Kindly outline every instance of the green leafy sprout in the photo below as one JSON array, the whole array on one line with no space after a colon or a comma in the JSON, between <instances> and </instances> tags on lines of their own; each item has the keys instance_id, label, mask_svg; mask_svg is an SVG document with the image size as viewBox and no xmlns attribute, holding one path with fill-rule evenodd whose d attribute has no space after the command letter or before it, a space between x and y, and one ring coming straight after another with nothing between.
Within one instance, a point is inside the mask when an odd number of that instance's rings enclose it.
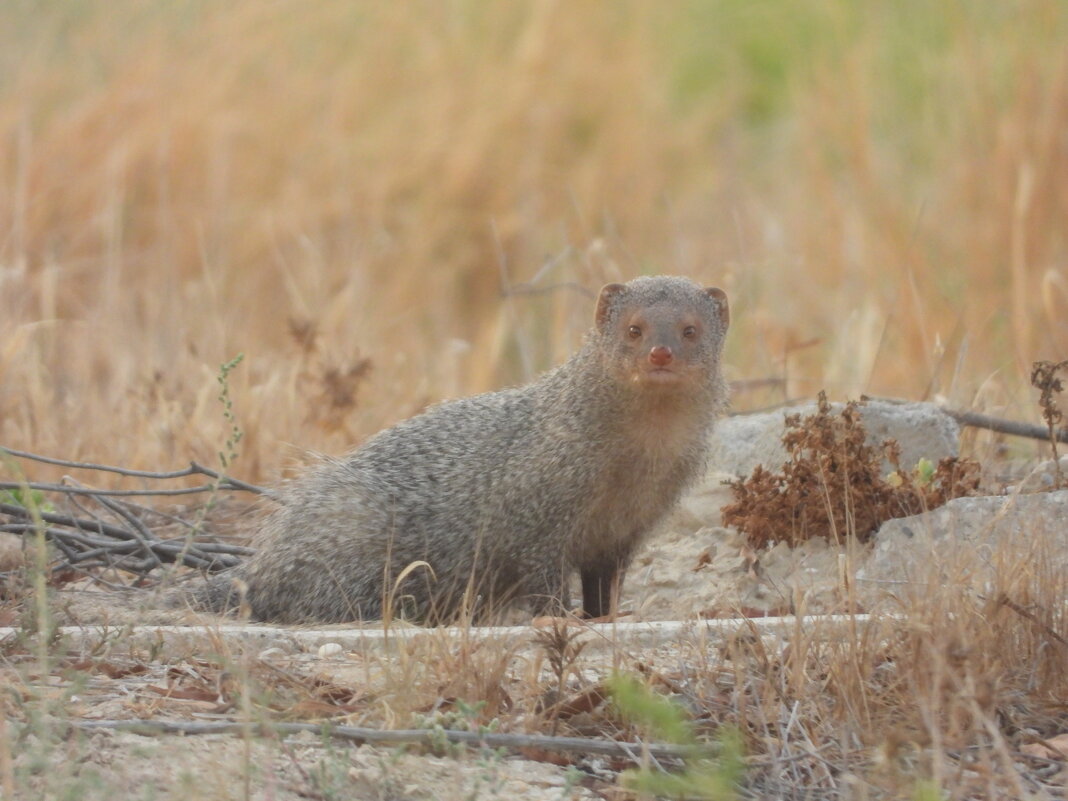
<instances>
[{"instance_id":1,"label":"green leafy sprout","mask_svg":"<svg viewBox=\"0 0 1068 801\"><path fill-rule=\"evenodd\" d=\"M650 736L662 741L692 747L692 755L685 759L683 769L677 773L669 773L646 766L625 772L621 778L624 786L640 792L668 798L694 798L709 801L732 801L737 798L737 788L744 769L742 737L736 728L722 726L712 749L699 743L691 725L680 706L670 699L655 693L636 677L617 673L608 680L608 687L613 702L624 718L633 724L648 731Z\"/></svg>"}]
</instances>

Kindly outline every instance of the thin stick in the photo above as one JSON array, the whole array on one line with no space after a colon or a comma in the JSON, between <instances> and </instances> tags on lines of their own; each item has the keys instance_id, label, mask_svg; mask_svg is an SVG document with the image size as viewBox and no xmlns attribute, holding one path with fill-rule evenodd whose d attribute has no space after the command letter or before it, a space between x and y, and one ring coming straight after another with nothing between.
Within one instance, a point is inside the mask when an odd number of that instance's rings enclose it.
<instances>
[{"instance_id":1,"label":"thin stick","mask_svg":"<svg viewBox=\"0 0 1068 801\"><path fill-rule=\"evenodd\" d=\"M80 529L71 530L47 528L44 532L50 536L56 536L68 544L74 543L88 547L97 548L111 552L124 554L133 552L142 548L142 544L133 539L125 538L117 541L97 539L83 534ZM31 533L36 530L36 525L32 521L0 525L0 531L21 535ZM180 542L166 541L164 542L154 542L149 546L166 553L178 553L184 545ZM197 544L194 554L202 556L200 544Z\"/></svg>"},{"instance_id":2,"label":"thin stick","mask_svg":"<svg viewBox=\"0 0 1068 801\"><path fill-rule=\"evenodd\" d=\"M998 418L972 411L943 408L945 412L963 425L986 429L1011 435L1048 441L1050 437L1049 429L1035 424ZM1062 428L1055 431L1056 440L1063 443L1068 443L1068 428Z\"/></svg>"},{"instance_id":3,"label":"thin stick","mask_svg":"<svg viewBox=\"0 0 1068 801\"><path fill-rule=\"evenodd\" d=\"M78 518L53 512L41 511L39 516L43 521L63 526L67 526L84 531L97 533L117 539L124 540L132 539L130 533L124 529L100 521ZM15 518L32 520L32 514L27 508L13 504L0 503L0 514L5 514Z\"/></svg>"},{"instance_id":4,"label":"thin stick","mask_svg":"<svg viewBox=\"0 0 1068 801\"><path fill-rule=\"evenodd\" d=\"M219 490L232 491L251 491L247 487L231 486L228 480L217 486L213 484L198 485L193 487L159 490L109 490L95 489L58 484L29 482L25 483L15 482L0 482L0 489L14 490L24 488L43 491L79 495L127 497L140 496L177 496L194 494ZM266 490L258 490L263 494L270 495Z\"/></svg>"},{"instance_id":5,"label":"thin stick","mask_svg":"<svg viewBox=\"0 0 1068 801\"><path fill-rule=\"evenodd\" d=\"M1039 626L1046 634L1064 646L1068 646L1068 640L1028 610L1013 601L1006 595L1002 594L997 598L997 603L1007 607L1019 615Z\"/></svg>"},{"instance_id":6,"label":"thin stick","mask_svg":"<svg viewBox=\"0 0 1068 801\"><path fill-rule=\"evenodd\" d=\"M133 552L143 551L142 545L134 540L103 541L84 536L76 531L49 527L44 530L46 537L62 550L70 566L106 556L126 557ZM182 564L195 568L219 569L235 566L240 561L235 555L222 553L211 555L193 549L187 550L182 559ZM174 562L184 549L181 544L156 542L150 545L153 556L143 561L156 568L163 562ZM34 523L0 524L0 531L21 535L34 534L37 529ZM86 550L74 550L74 546L78 546ZM134 564L126 560L125 565Z\"/></svg>"},{"instance_id":7,"label":"thin stick","mask_svg":"<svg viewBox=\"0 0 1068 801\"><path fill-rule=\"evenodd\" d=\"M150 566L158 566L163 562L175 562L181 556L182 565L200 568L223 568L233 566L240 560L235 557L251 554L253 549L219 544L203 544L208 550L202 549L202 543L187 547L184 541L144 541L133 532L103 522L83 519L51 512L40 512L41 520L55 525L70 527L71 531L50 527L45 530L45 535L58 544L63 543L64 555L73 563L108 555L125 555L132 551L147 553L146 560ZM0 530L16 534L29 534L37 530L28 510L16 505L0 504L0 513L26 522L1 525ZM88 536L94 533L113 539L109 540ZM68 552L67 548L80 547L80 552Z\"/></svg>"},{"instance_id":8,"label":"thin stick","mask_svg":"<svg viewBox=\"0 0 1068 801\"><path fill-rule=\"evenodd\" d=\"M485 733L454 730L384 730L369 728L310 723L264 723L253 727L264 735L286 735L307 732L360 743L380 743L391 744L410 743L432 746L443 740L475 746L500 747L513 749L534 748L573 753L583 753L632 758L634 754L646 753L658 759L680 760L711 751L699 747L663 744L630 743L607 740L522 734ZM248 731L248 723L233 721L194 722L190 721L137 720L88 720L71 722L71 726L81 730L106 729L131 732L147 736L166 734L242 734Z\"/></svg>"},{"instance_id":9,"label":"thin stick","mask_svg":"<svg viewBox=\"0 0 1068 801\"><path fill-rule=\"evenodd\" d=\"M165 480L195 475L202 475L219 481L218 489L241 490L261 494L270 494L267 489L223 475L194 461L185 469L161 472L135 470L102 464L64 460L0 446L0 450L16 457L71 468L115 473L123 476Z\"/></svg>"},{"instance_id":10,"label":"thin stick","mask_svg":"<svg viewBox=\"0 0 1068 801\"><path fill-rule=\"evenodd\" d=\"M1015 436L1049 441L1050 433L1048 428L1035 424L995 417L970 410L962 410L940 406L941 411L958 421L962 425L990 430ZM896 398L864 396L861 400L872 400L899 405L912 402ZM1054 432L1059 442L1068 443L1068 428L1062 428Z\"/></svg>"},{"instance_id":11,"label":"thin stick","mask_svg":"<svg viewBox=\"0 0 1068 801\"><path fill-rule=\"evenodd\" d=\"M157 567L163 563L152 548L158 541L154 534L134 515L118 503L103 497L93 496L97 502L130 525L130 533L139 543L146 557L154 561Z\"/></svg>"},{"instance_id":12,"label":"thin stick","mask_svg":"<svg viewBox=\"0 0 1068 801\"><path fill-rule=\"evenodd\" d=\"M225 543L205 542L199 542L195 544L196 550L205 554L221 554L239 556L247 556L255 553L255 549L250 547ZM185 539L171 540L162 540L160 544L168 547L184 545Z\"/></svg>"},{"instance_id":13,"label":"thin stick","mask_svg":"<svg viewBox=\"0 0 1068 801\"><path fill-rule=\"evenodd\" d=\"M108 490L88 488L72 478L64 477L61 483L0 482L0 490L24 491L28 489L65 495L69 506L76 510L73 514L58 514L52 511L42 512L38 518L50 524L44 533L62 553L67 561L59 567L106 565L142 575L166 563L178 563L199 569L218 570L234 566L249 550L221 545L211 546L206 550L185 538L178 542L161 542L139 513L144 507L112 500L112 496L171 496L223 490L239 490L274 496L259 487L225 477L193 461L185 470L161 472L141 471L94 463L58 459L13 449L0 448L0 454L66 467L75 470L99 470L133 478L166 480L202 474L213 479L210 483L195 487L172 489L128 489ZM0 503L0 514L10 518L9 532L25 535L36 530L30 510L19 504ZM81 500L93 500L109 512L116 522L105 522ZM186 524L195 533L199 527Z\"/></svg>"}]
</instances>

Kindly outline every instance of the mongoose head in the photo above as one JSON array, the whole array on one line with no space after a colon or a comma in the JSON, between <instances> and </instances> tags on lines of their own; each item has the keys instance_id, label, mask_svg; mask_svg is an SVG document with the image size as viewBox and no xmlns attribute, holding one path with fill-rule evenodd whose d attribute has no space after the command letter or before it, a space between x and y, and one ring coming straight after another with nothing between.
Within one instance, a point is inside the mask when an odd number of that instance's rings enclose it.
<instances>
[{"instance_id":1,"label":"mongoose head","mask_svg":"<svg viewBox=\"0 0 1068 801\"><path fill-rule=\"evenodd\" d=\"M681 390L696 385L706 386L720 382L720 359L724 338L729 322L729 307L725 293L719 288L705 288L686 278L661 276L638 278L625 284L611 283L602 288L597 305L595 324L610 369L626 381L641 388L654 388L659 391Z\"/></svg>"}]
</instances>

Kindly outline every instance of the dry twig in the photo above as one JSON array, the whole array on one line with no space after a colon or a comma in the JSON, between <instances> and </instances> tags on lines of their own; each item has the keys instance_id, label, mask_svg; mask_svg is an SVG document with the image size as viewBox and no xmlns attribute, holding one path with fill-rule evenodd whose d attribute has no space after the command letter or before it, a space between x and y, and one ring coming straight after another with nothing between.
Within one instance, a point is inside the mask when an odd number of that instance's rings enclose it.
<instances>
[{"instance_id":1,"label":"dry twig","mask_svg":"<svg viewBox=\"0 0 1068 801\"><path fill-rule=\"evenodd\" d=\"M252 549L241 546L218 543L192 543L187 545L184 540L159 540L149 531L135 534L130 530L99 521L50 512L39 512L43 522L55 524L44 529L44 535L62 551L67 561L57 568L109 566L140 574L166 563L180 561L182 565L213 571L237 565L240 557L253 553ZM22 506L0 503L0 513L13 521L0 525L0 531L21 535L32 535L37 529L29 510ZM139 553L144 557L136 562L130 555Z\"/></svg>"},{"instance_id":2,"label":"dry twig","mask_svg":"<svg viewBox=\"0 0 1068 801\"><path fill-rule=\"evenodd\" d=\"M1050 439L1051 434L1048 428L1035 424L993 416L971 410L963 410L941 405L942 411L964 426L980 428L1019 437L1044 440ZM910 403L911 401L895 398L863 395L861 401L871 400L894 404ZM1052 435L1060 442L1068 443L1068 428L1062 427L1053 431Z\"/></svg>"},{"instance_id":3,"label":"dry twig","mask_svg":"<svg viewBox=\"0 0 1068 801\"><path fill-rule=\"evenodd\" d=\"M86 720L71 722L72 727L83 730L106 729L132 732L148 736L164 734L244 734L250 732L269 735L287 735L306 732L359 743L437 745L443 740L474 746L517 749L534 748L562 752L594 754L637 759L646 754L657 759L678 760L698 756L701 749L689 746L568 737L431 729L391 730L312 723L245 723L233 721L212 721L208 722L141 720Z\"/></svg>"},{"instance_id":4,"label":"dry twig","mask_svg":"<svg viewBox=\"0 0 1068 801\"><path fill-rule=\"evenodd\" d=\"M213 479L213 483L193 487L158 490L111 490L91 489L63 484L0 482L0 489L14 490L25 489L100 496L161 496L191 494L217 491L244 491L275 497L268 489L225 476L192 460L188 468L172 471L143 471L102 464L64 460L0 446L0 453L23 459L74 469L114 473L126 477L160 480L168 480L197 475L201 475Z\"/></svg>"},{"instance_id":5,"label":"dry twig","mask_svg":"<svg viewBox=\"0 0 1068 801\"><path fill-rule=\"evenodd\" d=\"M117 496L168 496L227 490L270 495L262 488L227 477L193 462L186 469L163 472L133 470L107 465L58 459L12 449L0 448L0 454L80 470L108 472L132 478L166 481L197 475L213 478L212 482L198 487L106 490L92 488L65 476L60 484L33 482L0 482L0 507L0 531L20 535L32 535L38 531L38 519L47 525L41 531L64 557L53 567L58 570L109 567L140 575L166 564L176 563L208 571L218 571L235 565L253 550L241 546L193 541L193 537L202 532L199 522L190 523L150 508L119 500ZM185 537L160 539L145 521L150 514L184 525L189 532ZM54 511L44 499L36 504L36 513L22 494L27 492L52 492L65 496L67 504L75 514ZM109 521L93 512L82 500L96 502Z\"/></svg>"},{"instance_id":6,"label":"dry twig","mask_svg":"<svg viewBox=\"0 0 1068 801\"><path fill-rule=\"evenodd\" d=\"M1046 421L1054 468L1057 478L1057 486L1065 485L1065 479L1060 466L1057 445L1059 439L1057 425L1064 421L1064 414L1058 405L1056 397L1064 390L1061 379L1057 377L1057 372L1068 372L1068 360L1060 362L1037 361L1032 364L1031 384L1040 391L1039 404L1042 410L1044 420ZM1060 433L1068 434L1065 430L1061 428Z\"/></svg>"}]
</instances>

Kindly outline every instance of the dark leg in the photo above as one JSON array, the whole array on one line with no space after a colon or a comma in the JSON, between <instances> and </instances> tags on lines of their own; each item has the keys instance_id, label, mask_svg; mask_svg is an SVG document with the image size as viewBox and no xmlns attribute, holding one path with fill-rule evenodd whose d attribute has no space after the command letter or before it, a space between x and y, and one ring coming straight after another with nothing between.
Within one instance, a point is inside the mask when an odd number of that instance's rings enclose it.
<instances>
[{"instance_id":1,"label":"dark leg","mask_svg":"<svg viewBox=\"0 0 1068 801\"><path fill-rule=\"evenodd\" d=\"M583 610L588 617L595 618L603 617L611 613L622 582L623 573L621 567L616 562L607 562L596 566L585 568L580 571L581 575L583 606Z\"/></svg>"}]
</instances>

